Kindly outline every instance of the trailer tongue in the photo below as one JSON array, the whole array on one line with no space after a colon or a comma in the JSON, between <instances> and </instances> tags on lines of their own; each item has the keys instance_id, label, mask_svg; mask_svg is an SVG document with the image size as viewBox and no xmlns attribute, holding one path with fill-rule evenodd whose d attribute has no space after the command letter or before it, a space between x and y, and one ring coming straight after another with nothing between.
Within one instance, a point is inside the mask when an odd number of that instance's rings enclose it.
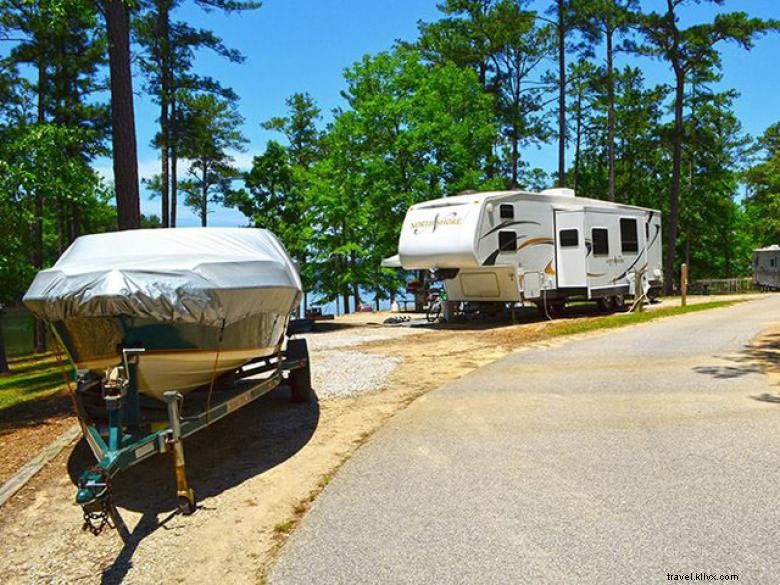
<instances>
[{"instance_id":1,"label":"trailer tongue","mask_svg":"<svg viewBox=\"0 0 780 585\"><path fill-rule=\"evenodd\" d=\"M123 350L123 366L108 380L99 378L87 371L78 371L74 398L85 439L98 460L97 464L84 471L78 481L76 501L84 509L84 529L98 535L105 526L111 526L110 519L114 513L111 482L118 473L158 453L171 453L176 476L178 507L183 514L191 514L196 508L195 494L188 484L183 444L186 437L214 423L283 384L291 386L293 401L306 402L312 397L308 352L305 340L289 340L286 350L274 356L259 359L237 370L228 383L215 390L221 397L221 401L212 406L210 393L191 393L186 400L194 403L185 413L185 398L175 390L164 393L168 416L161 418L157 409L141 407L136 374L144 353L141 348ZM97 396L102 396L105 403L105 419L101 421L100 414L94 411Z\"/></svg>"}]
</instances>

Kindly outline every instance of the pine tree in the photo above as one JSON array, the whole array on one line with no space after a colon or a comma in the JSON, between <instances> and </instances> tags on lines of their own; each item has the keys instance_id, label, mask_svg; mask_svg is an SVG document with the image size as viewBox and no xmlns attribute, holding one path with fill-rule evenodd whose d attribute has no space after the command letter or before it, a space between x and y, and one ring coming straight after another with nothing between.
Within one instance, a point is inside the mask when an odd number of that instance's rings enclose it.
<instances>
[{"instance_id":1,"label":"pine tree","mask_svg":"<svg viewBox=\"0 0 780 585\"><path fill-rule=\"evenodd\" d=\"M752 47L756 38L766 32L780 28L780 22L749 17L745 12L724 13L716 15L712 22L694 25L687 28L680 28L678 10L694 0L666 0L666 13L652 12L641 16L640 25L647 44L636 49L640 52L660 58L669 63L674 75L674 124L671 136L672 166L668 218L665 224L667 243L664 265L665 273L665 294L672 294L676 270L678 230L680 217L680 201L683 148L685 140L683 111L685 99L685 88L693 71L720 69L720 56L716 46L723 41L733 42L748 50ZM707 0L711 3L721 4L720 0Z\"/></svg>"},{"instance_id":2,"label":"pine tree","mask_svg":"<svg viewBox=\"0 0 780 585\"><path fill-rule=\"evenodd\" d=\"M187 94L181 96L183 136L181 151L182 156L190 160L187 179L180 181L179 187L185 194L185 204L199 216L203 227L208 225L208 203L220 203L231 194L233 181L240 178L240 172L234 165L230 151L243 150L246 140L240 131L243 120L232 101L209 94Z\"/></svg>"},{"instance_id":3,"label":"pine tree","mask_svg":"<svg viewBox=\"0 0 780 585\"><path fill-rule=\"evenodd\" d=\"M145 9L135 21L136 36L142 48L140 63L147 80L146 88L154 97L160 108L159 130L153 142L154 146L160 149L161 172L152 185L161 198L161 217L163 227L176 227L176 204L178 148L182 139L178 126L180 120L178 97L182 91L206 91L228 99L236 99L235 94L210 77L199 76L192 71L195 54L201 50L209 50L234 63L242 63L243 57L238 51L227 48L219 37L209 30L193 28L189 23L172 20L174 10L182 4L181 0L151 0L145 5ZM228 13L259 8L262 3L225 0L201 0L194 3L207 10L216 9Z\"/></svg>"}]
</instances>

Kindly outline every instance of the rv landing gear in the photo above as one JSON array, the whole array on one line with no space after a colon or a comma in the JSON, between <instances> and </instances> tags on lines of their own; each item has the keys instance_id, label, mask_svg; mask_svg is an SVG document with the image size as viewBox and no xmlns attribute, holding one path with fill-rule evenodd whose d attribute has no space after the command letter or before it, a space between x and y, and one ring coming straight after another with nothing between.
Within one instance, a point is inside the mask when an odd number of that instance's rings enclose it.
<instances>
[{"instance_id":1,"label":"rv landing gear","mask_svg":"<svg viewBox=\"0 0 780 585\"><path fill-rule=\"evenodd\" d=\"M550 317L560 317L564 313L565 307L565 301L558 300L556 301L548 301L545 308L545 302L540 302L536 303L537 309L540 317L546 318L549 314Z\"/></svg>"}]
</instances>

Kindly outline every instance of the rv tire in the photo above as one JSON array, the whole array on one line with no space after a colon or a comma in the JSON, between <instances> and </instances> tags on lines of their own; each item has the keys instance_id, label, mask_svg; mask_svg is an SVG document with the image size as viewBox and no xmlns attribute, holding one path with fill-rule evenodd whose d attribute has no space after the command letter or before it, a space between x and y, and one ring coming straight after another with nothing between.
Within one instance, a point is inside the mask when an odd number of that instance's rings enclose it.
<instances>
[{"instance_id":1,"label":"rv tire","mask_svg":"<svg viewBox=\"0 0 780 585\"><path fill-rule=\"evenodd\" d=\"M611 297L602 297L597 300L597 305L599 310L603 312L611 312L613 309L613 302Z\"/></svg>"},{"instance_id":2,"label":"rv tire","mask_svg":"<svg viewBox=\"0 0 780 585\"><path fill-rule=\"evenodd\" d=\"M615 310L621 312L626 310L625 297L622 295L615 295L613 302Z\"/></svg>"}]
</instances>

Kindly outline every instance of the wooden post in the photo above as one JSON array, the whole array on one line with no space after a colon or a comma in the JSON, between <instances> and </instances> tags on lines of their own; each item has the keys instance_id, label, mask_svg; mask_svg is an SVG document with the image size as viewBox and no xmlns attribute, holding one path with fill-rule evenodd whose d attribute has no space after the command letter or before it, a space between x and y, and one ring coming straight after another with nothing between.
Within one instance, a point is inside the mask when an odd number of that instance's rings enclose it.
<instances>
[{"instance_id":1,"label":"wooden post","mask_svg":"<svg viewBox=\"0 0 780 585\"><path fill-rule=\"evenodd\" d=\"M681 264L681 306L686 306L687 304L688 276L688 267L686 263Z\"/></svg>"}]
</instances>

